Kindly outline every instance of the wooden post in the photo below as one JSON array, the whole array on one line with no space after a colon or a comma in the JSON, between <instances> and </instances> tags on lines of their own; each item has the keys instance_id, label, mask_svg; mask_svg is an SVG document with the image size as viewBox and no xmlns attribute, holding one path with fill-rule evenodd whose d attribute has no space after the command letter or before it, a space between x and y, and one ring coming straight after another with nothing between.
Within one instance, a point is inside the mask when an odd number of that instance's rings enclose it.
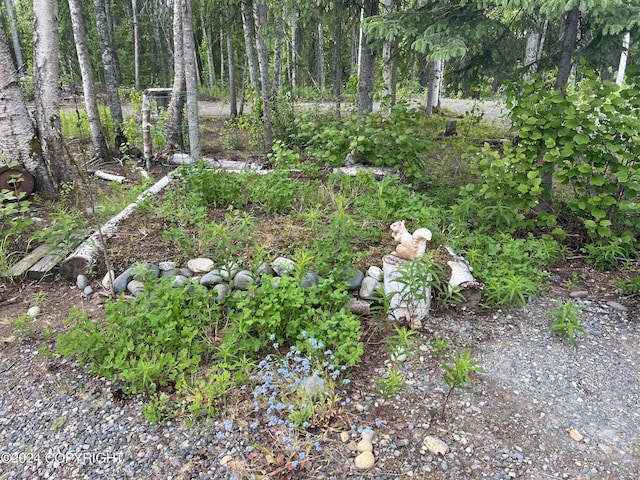
<instances>
[{"instance_id":1,"label":"wooden post","mask_svg":"<svg viewBox=\"0 0 640 480\"><path fill-rule=\"evenodd\" d=\"M143 146L143 154L147 170L149 170L151 166L152 152L151 127L151 108L149 94L149 90L145 90L143 93L141 111L142 109L142 124Z\"/></svg>"}]
</instances>

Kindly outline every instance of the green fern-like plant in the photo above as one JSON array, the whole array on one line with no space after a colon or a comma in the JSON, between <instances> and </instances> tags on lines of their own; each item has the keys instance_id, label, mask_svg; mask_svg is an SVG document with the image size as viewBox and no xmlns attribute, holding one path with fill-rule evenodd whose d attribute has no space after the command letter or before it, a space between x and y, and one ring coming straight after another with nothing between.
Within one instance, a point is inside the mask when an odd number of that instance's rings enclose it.
<instances>
[{"instance_id":1,"label":"green fern-like plant","mask_svg":"<svg viewBox=\"0 0 640 480\"><path fill-rule=\"evenodd\" d=\"M548 313L548 315L556 318L550 325L550 332L555 335L561 337L567 337L570 343L574 346L576 346L576 342L574 336L574 332L585 332L580 320L579 313L583 308L575 306L571 300L567 300L563 305L558 302L559 308Z\"/></svg>"}]
</instances>

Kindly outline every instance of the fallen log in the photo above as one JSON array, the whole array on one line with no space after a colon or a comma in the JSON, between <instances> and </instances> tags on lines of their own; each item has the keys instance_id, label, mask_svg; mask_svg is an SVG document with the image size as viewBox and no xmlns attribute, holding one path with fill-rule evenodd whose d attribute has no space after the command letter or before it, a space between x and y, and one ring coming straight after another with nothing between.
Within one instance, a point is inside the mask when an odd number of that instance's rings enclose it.
<instances>
[{"instance_id":1,"label":"fallen log","mask_svg":"<svg viewBox=\"0 0 640 480\"><path fill-rule=\"evenodd\" d=\"M60 273L62 277L74 282L79 274L88 275L92 264L93 264L104 247L101 244L101 237L107 238L113 235L117 230L119 222L129 217L137 208L140 203L148 197L156 194L162 190L170 181L171 173L161 179L138 197L135 202L130 204L118 214L113 217L105 223L71 253L62 263L60 267Z\"/></svg>"},{"instance_id":2,"label":"fallen log","mask_svg":"<svg viewBox=\"0 0 640 480\"><path fill-rule=\"evenodd\" d=\"M97 170L93 172L95 176L101 179L109 181L114 181L121 184L125 182L127 180L126 177L118 175L108 173L100 170Z\"/></svg>"}]
</instances>

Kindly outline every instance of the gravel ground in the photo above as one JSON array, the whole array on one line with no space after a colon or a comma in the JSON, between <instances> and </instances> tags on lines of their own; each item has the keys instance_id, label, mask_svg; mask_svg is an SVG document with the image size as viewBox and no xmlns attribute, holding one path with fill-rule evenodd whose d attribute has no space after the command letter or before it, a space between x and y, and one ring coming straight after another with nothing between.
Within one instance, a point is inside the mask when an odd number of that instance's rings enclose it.
<instances>
[{"instance_id":1,"label":"gravel ground","mask_svg":"<svg viewBox=\"0 0 640 480\"><path fill-rule=\"evenodd\" d=\"M406 383L397 398L385 402L374 393L374 379L383 375L389 360L381 351L367 359L355 374L347 394L351 401L341 416L342 423L316 437L321 452L310 453L305 467L295 471L270 469L285 478L418 478L449 479L500 478L637 479L640 468L640 325L635 311L622 311L620 305L591 297L576 299L586 333L576 335L577 348L548 334L549 312L568 299L568 290L557 288L555 292L530 302L527 308L502 312L446 314L425 322L414 355L400 365ZM220 419L204 419L189 427L184 421L150 424L142 414L143 397L118 399L113 384L87 375L69 359L40 357L34 347L24 342L11 353L0 352L0 479L137 478L259 478L270 470L256 464L258 448L269 441L269 431L249 429L249 420L239 415L226 424ZM484 371L473 377L473 387L454 396L444 419L438 415L446 386L442 378L442 361L430 347L435 334L448 340L456 350L470 348ZM354 466L355 445L365 427L373 429L375 466L363 473ZM428 436L436 439L436 448L425 443ZM437 453L437 440L445 450Z\"/></svg>"}]
</instances>

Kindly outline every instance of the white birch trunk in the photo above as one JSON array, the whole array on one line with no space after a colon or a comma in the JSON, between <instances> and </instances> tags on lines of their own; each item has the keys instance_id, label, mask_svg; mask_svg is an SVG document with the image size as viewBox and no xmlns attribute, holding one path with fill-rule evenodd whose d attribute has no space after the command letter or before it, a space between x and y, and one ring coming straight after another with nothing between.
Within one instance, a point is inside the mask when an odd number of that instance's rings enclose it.
<instances>
[{"instance_id":1,"label":"white birch trunk","mask_svg":"<svg viewBox=\"0 0 640 480\"><path fill-rule=\"evenodd\" d=\"M137 0L131 0L132 12L133 33L134 47L134 78L135 88L138 92L141 90L140 69L140 47L139 28L138 23Z\"/></svg>"},{"instance_id":2,"label":"white birch trunk","mask_svg":"<svg viewBox=\"0 0 640 480\"><path fill-rule=\"evenodd\" d=\"M35 190L46 191L53 191L54 187L50 174L39 152L39 144L34 126L26 106L19 83L19 77L9 50L3 25L0 21L0 96L2 100L0 104L0 156L3 162L20 162L35 177Z\"/></svg>"},{"instance_id":3,"label":"white birch trunk","mask_svg":"<svg viewBox=\"0 0 640 480\"><path fill-rule=\"evenodd\" d=\"M198 99L197 93L198 81L198 75L196 63L196 53L194 36L193 31L192 0L183 0L183 14L184 54L183 58L185 75L185 80L187 95L186 101L187 105L187 115L189 130L189 149L191 157L197 162L201 154Z\"/></svg>"},{"instance_id":4,"label":"white birch trunk","mask_svg":"<svg viewBox=\"0 0 640 480\"><path fill-rule=\"evenodd\" d=\"M440 96L440 87L442 80L442 75L444 63L444 60L441 59L430 62L430 70L427 103L425 115L429 118L433 116L434 110L438 108Z\"/></svg>"},{"instance_id":5,"label":"white birch trunk","mask_svg":"<svg viewBox=\"0 0 640 480\"><path fill-rule=\"evenodd\" d=\"M623 45L618 69L616 82L619 86L623 85L628 55L628 52L630 44L630 32L625 32L623 39Z\"/></svg>"},{"instance_id":6,"label":"white birch trunk","mask_svg":"<svg viewBox=\"0 0 640 480\"><path fill-rule=\"evenodd\" d=\"M56 0L33 0L34 16L34 68L35 100L35 114L37 127L42 148L42 154L45 161L49 165L56 184L70 183L71 179L66 168L65 153L61 131L59 92L58 48L58 4Z\"/></svg>"},{"instance_id":7,"label":"white birch trunk","mask_svg":"<svg viewBox=\"0 0 640 480\"><path fill-rule=\"evenodd\" d=\"M76 50L81 73L85 104L94 151L94 158L103 161L109 161L111 157L106 141L103 129L101 124L96 96L93 70L91 64L87 43L87 38L82 15L82 8L80 0L68 0L70 10L73 34L76 46Z\"/></svg>"},{"instance_id":8,"label":"white birch trunk","mask_svg":"<svg viewBox=\"0 0 640 480\"><path fill-rule=\"evenodd\" d=\"M9 27L11 31L14 53L15 55L18 73L21 79L25 74L25 66L18 32L16 19L13 7L13 0L5 0L6 9L9 22Z\"/></svg>"},{"instance_id":9,"label":"white birch trunk","mask_svg":"<svg viewBox=\"0 0 640 480\"><path fill-rule=\"evenodd\" d=\"M250 82L255 91L256 94L260 94L261 90L259 65L257 55L255 41L256 29L253 10L253 5L251 0L242 0L241 4L243 31L247 61L249 69L249 74Z\"/></svg>"}]
</instances>

